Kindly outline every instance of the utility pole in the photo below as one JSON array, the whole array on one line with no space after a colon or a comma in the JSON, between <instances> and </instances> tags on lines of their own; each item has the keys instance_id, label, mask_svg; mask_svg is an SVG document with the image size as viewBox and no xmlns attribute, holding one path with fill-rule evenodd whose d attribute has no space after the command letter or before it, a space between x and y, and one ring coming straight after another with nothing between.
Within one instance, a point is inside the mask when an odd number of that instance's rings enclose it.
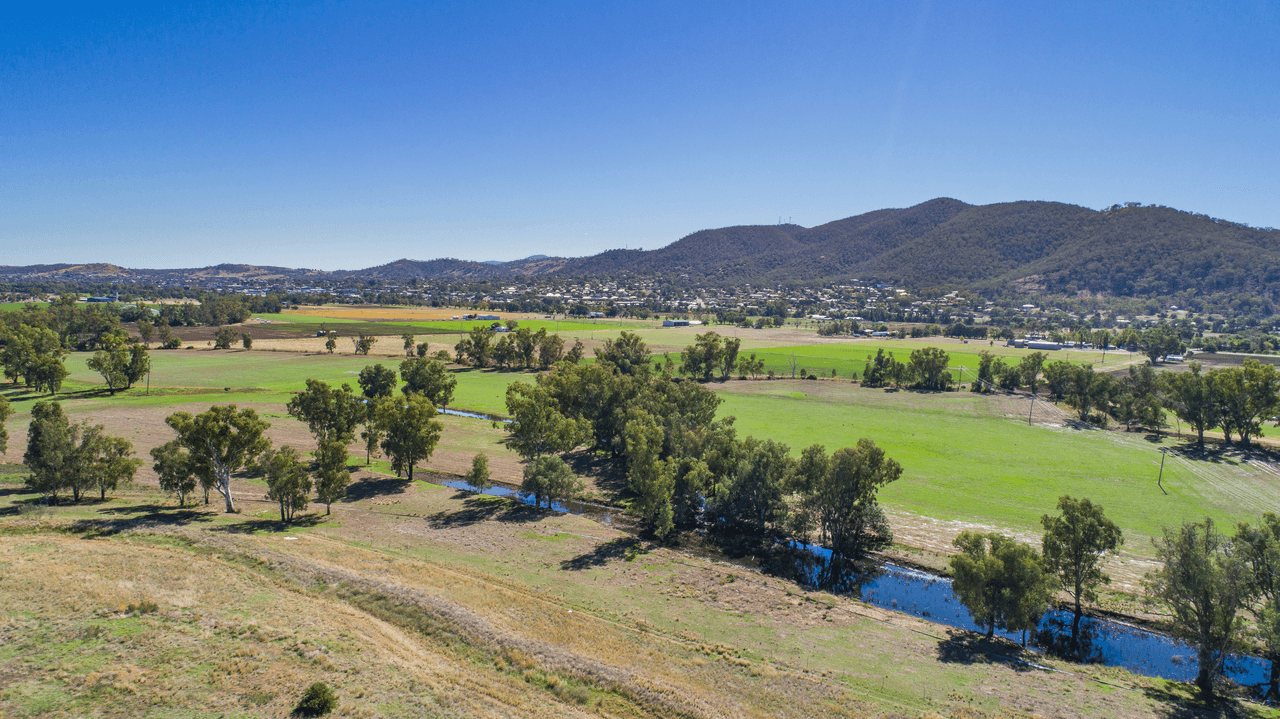
<instances>
[{"instance_id":1,"label":"utility pole","mask_svg":"<svg viewBox=\"0 0 1280 719\"><path fill-rule=\"evenodd\" d=\"M1032 411L1033 413L1035 399L1034 395L1029 396L1030 404L1028 416L1028 425L1031 426L1032 422Z\"/></svg>"},{"instance_id":2,"label":"utility pole","mask_svg":"<svg viewBox=\"0 0 1280 719\"><path fill-rule=\"evenodd\" d=\"M1163 490L1162 481L1163 468L1166 456L1167 456L1166 450L1163 447L1161 450L1162 457L1158 479L1158 487L1161 488L1162 492L1167 495L1167 491Z\"/></svg>"}]
</instances>

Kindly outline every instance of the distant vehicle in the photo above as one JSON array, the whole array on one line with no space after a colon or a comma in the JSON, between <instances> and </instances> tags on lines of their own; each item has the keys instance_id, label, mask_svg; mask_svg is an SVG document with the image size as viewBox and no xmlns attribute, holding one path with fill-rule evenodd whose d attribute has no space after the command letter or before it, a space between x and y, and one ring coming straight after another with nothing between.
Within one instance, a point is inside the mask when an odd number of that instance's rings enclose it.
<instances>
[{"instance_id":1,"label":"distant vehicle","mask_svg":"<svg viewBox=\"0 0 1280 719\"><path fill-rule=\"evenodd\" d=\"M1062 349L1062 345L1051 341L1037 340L1035 341L1029 341L1025 344L1027 348L1033 350L1057 350Z\"/></svg>"},{"instance_id":2,"label":"distant vehicle","mask_svg":"<svg viewBox=\"0 0 1280 719\"><path fill-rule=\"evenodd\" d=\"M1184 359L1183 355L1179 354L1170 354L1163 357L1164 361L1169 362L1182 362Z\"/></svg>"}]
</instances>

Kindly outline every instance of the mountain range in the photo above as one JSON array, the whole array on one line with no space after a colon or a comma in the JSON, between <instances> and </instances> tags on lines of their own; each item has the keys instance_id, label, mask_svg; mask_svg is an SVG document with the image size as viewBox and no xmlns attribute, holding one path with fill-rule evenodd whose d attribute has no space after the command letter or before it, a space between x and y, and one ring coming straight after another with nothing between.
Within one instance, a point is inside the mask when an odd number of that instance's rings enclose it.
<instances>
[{"instance_id":1,"label":"mountain range","mask_svg":"<svg viewBox=\"0 0 1280 719\"><path fill-rule=\"evenodd\" d=\"M836 281L856 278L889 281L911 287L961 287L1066 293L1088 292L1119 296L1167 295L1191 289L1203 294L1244 293L1274 297L1280 293L1280 233L1161 206L1119 205L1100 211L1065 203L1034 201L973 205L949 198L938 198L909 208L878 210L809 228L793 225L748 225L698 231L657 250L612 250L588 257L569 258L538 255L510 262L476 262L445 258L426 261L404 259L367 269L330 272L247 265L226 265L186 270L134 270L108 265L48 265L0 268L0 278L11 280L93 276L100 280L171 277L318 280L494 279L527 276L587 276L686 275L692 280L710 282L759 282Z\"/></svg>"}]
</instances>

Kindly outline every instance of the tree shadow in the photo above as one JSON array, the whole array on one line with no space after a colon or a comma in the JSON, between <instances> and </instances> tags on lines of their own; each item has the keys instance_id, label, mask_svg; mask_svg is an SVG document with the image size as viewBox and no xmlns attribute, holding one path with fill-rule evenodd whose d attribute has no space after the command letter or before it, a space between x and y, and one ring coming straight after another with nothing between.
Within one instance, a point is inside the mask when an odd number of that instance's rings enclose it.
<instances>
[{"instance_id":1,"label":"tree shadow","mask_svg":"<svg viewBox=\"0 0 1280 719\"><path fill-rule=\"evenodd\" d=\"M1241 716L1237 702L1229 698L1219 697L1209 702L1205 702L1194 687L1186 684L1170 682L1141 688L1143 694L1156 705L1153 708L1155 715L1169 719L1219 719L1224 716Z\"/></svg>"},{"instance_id":2,"label":"tree shadow","mask_svg":"<svg viewBox=\"0 0 1280 719\"><path fill-rule=\"evenodd\" d=\"M570 559L563 560L560 565L562 570L571 571L580 571L596 567L606 566L609 562L626 556L630 553L633 556L641 551L642 541L635 537L623 537L599 544L589 552Z\"/></svg>"},{"instance_id":3,"label":"tree shadow","mask_svg":"<svg viewBox=\"0 0 1280 719\"><path fill-rule=\"evenodd\" d=\"M314 527L326 521L327 517L322 514L311 513L295 517L292 522L285 523L277 519L251 518L230 524L208 527L208 531L229 534L252 534L260 532L281 532Z\"/></svg>"},{"instance_id":4,"label":"tree shadow","mask_svg":"<svg viewBox=\"0 0 1280 719\"><path fill-rule=\"evenodd\" d=\"M404 494L411 484L407 479L387 477L381 477L373 478L367 477L348 485L342 503L351 503L388 495Z\"/></svg>"},{"instance_id":5,"label":"tree shadow","mask_svg":"<svg viewBox=\"0 0 1280 719\"><path fill-rule=\"evenodd\" d=\"M155 504L145 504L99 511L100 514L132 515L124 517L108 517L80 520L70 525L67 530L88 539L113 536L122 532L145 527L161 526L166 527L181 526L194 523L205 523L213 521L213 515L208 511L197 507L179 508Z\"/></svg>"},{"instance_id":6,"label":"tree shadow","mask_svg":"<svg viewBox=\"0 0 1280 719\"><path fill-rule=\"evenodd\" d=\"M25 494L34 494L34 492L23 485L0 487L0 497L4 497Z\"/></svg>"},{"instance_id":7,"label":"tree shadow","mask_svg":"<svg viewBox=\"0 0 1280 719\"><path fill-rule=\"evenodd\" d=\"M12 402L19 402L28 400L49 399L56 399L56 395L51 395L42 392L38 392L31 388L23 386L8 385L5 389L0 390L0 395Z\"/></svg>"},{"instance_id":8,"label":"tree shadow","mask_svg":"<svg viewBox=\"0 0 1280 719\"><path fill-rule=\"evenodd\" d=\"M630 494L625 472L610 457L603 457L592 451L579 451L564 456L565 461L577 475L592 477L598 489L610 497L622 497Z\"/></svg>"},{"instance_id":9,"label":"tree shadow","mask_svg":"<svg viewBox=\"0 0 1280 719\"><path fill-rule=\"evenodd\" d=\"M1234 443L1230 445L1220 442L1207 442L1202 449L1193 439L1185 443L1168 448L1166 451L1181 458L1193 461L1208 462L1216 464L1228 463L1233 465L1251 461L1257 462L1280 463L1280 452L1264 446L1252 444L1246 448Z\"/></svg>"},{"instance_id":10,"label":"tree shadow","mask_svg":"<svg viewBox=\"0 0 1280 719\"><path fill-rule=\"evenodd\" d=\"M514 499L500 498L489 495L473 494L460 490L454 498L463 498L462 508L454 511L442 511L426 518L433 529L444 529L469 526L486 521L496 521L512 523L534 522L546 517L549 513L554 515L559 513L543 508L537 508Z\"/></svg>"},{"instance_id":11,"label":"tree shadow","mask_svg":"<svg viewBox=\"0 0 1280 719\"><path fill-rule=\"evenodd\" d=\"M970 632L954 630L948 630L948 637L938 643L938 660L943 663L969 665L1003 665L1017 672L1028 672L1034 669L1029 663L1013 655L1023 650L1001 639L988 639L984 636Z\"/></svg>"}]
</instances>

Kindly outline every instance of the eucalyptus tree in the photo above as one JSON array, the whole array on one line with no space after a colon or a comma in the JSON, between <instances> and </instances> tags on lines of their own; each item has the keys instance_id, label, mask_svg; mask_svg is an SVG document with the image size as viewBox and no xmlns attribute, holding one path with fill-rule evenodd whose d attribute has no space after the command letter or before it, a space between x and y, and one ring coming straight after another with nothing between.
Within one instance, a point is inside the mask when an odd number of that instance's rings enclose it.
<instances>
[{"instance_id":1,"label":"eucalyptus tree","mask_svg":"<svg viewBox=\"0 0 1280 719\"><path fill-rule=\"evenodd\" d=\"M1165 405L1181 420L1189 425L1196 431L1198 446L1203 449L1205 431L1218 425L1221 420L1221 404L1218 399L1218 388L1208 374L1202 373L1202 364L1191 361L1188 372L1164 373L1159 376L1162 385Z\"/></svg>"},{"instance_id":2,"label":"eucalyptus tree","mask_svg":"<svg viewBox=\"0 0 1280 719\"><path fill-rule=\"evenodd\" d=\"M305 390L293 396L286 406L287 412L296 419L307 424L310 431L318 443L333 442L348 444L354 440L357 427L367 416L366 404L355 395L350 385L344 383L339 389L319 380L307 379Z\"/></svg>"},{"instance_id":3,"label":"eucalyptus tree","mask_svg":"<svg viewBox=\"0 0 1280 719\"><path fill-rule=\"evenodd\" d=\"M203 484L216 490L224 499L226 513L236 512L230 484L232 474L244 467L268 449L271 444L264 434L271 424L259 417L253 409L238 410L235 404L211 406L209 410L194 416L186 412L177 412L166 418L166 423L178 433L178 441L190 454L194 473Z\"/></svg>"},{"instance_id":4,"label":"eucalyptus tree","mask_svg":"<svg viewBox=\"0 0 1280 719\"><path fill-rule=\"evenodd\" d=\"M443 407L451 403L457 381L455 377L447 371L446 367L442 362L420 358L411 358L403 361L399 368L401 380L405 383L401 390L406 395L414 393L422 394L437 407Z\"/></svg>"},{"instance_id":5,"label":"eucalyptus tree","mask_svg":"<svg viewBox=\"0 0 1280 719\"><path fill-rule=\"evenodd\" d=\"M1215 681L1222 674L1224 661L1231 652L1239 648L1243 626L1242 609L1246 607L1251 591L1249 568L1240 553L1233 551L1232 541L1216 529L1212 519L1207 518L1202 522L1188 522L1176 528L1166 527L1162 536L1155 540L1156 555L1162 566L1148 577L1147 596L1167 607L1172 617L1172 629L1175 637L1198 646L1198 669L1196 684L1206 698L1213 698Z\"/></svg>"},{"instance_id":6,"label":"eucalyptus tree","mask_svg":"<svg viewBox=\"0 0 1280 719\"><path fill-rule=\"evenodd\" d=\"M954 545L962 551L950 559L953 578L952 589L990 639L997 627L1016 633L1034 629L1047 609L1053 586L1053 577L1045 570L1040 556L1034 548L997 533L982 534L966 530L954 540Z\"/></svg>"},{"instance_id":7,"label":"eucalyptus tree","mask_svg":"<svg viewBox=\"0 0 1280 719\"><path fill-rule=\"evenodd\" d=\"M393 471L412 480L416 465L428 461L438 443L444 426L435 419L437 412L435 407L425 396L412 394L402 398L383 398L377 401L374 410L377 426L382 432L381 448L390 460Z\"/></svg>"},{"instance_id":8,"label":"eucalyptus tree","mask_svg":"<svg viewBox=\"0 0 1280 719\"><path fill-rule=\"evenodd\" d=\"M1096 601L1096 587L1110 582L1110 578L1101 570L1107 554L1114 553L1123 542L1122 529L1104 515L1102 507L1092 503L1088 498L1076 499L1064 494L1058 501L1057 507L1060 512L1057 516L1043 515L1041 521L1044 531L1042 547L1045 564L1074 602L1071 636L1073 645L1079 653L1079 628L1085 601Z\"/></svg>"},{"instance_id":9,"label":"eucalyptus tree","mask_svg":"<svg viewBox=\"0 0 1280 719\"><path fill-rule=\"evenodd\" d=\"M292 447L286 445L277 450L267 450L260 460L268 490L265 499L278 502L282 523L291 523L298 512L306 509L312 485L306 466Z\"/></svg>"}]
</instances>

